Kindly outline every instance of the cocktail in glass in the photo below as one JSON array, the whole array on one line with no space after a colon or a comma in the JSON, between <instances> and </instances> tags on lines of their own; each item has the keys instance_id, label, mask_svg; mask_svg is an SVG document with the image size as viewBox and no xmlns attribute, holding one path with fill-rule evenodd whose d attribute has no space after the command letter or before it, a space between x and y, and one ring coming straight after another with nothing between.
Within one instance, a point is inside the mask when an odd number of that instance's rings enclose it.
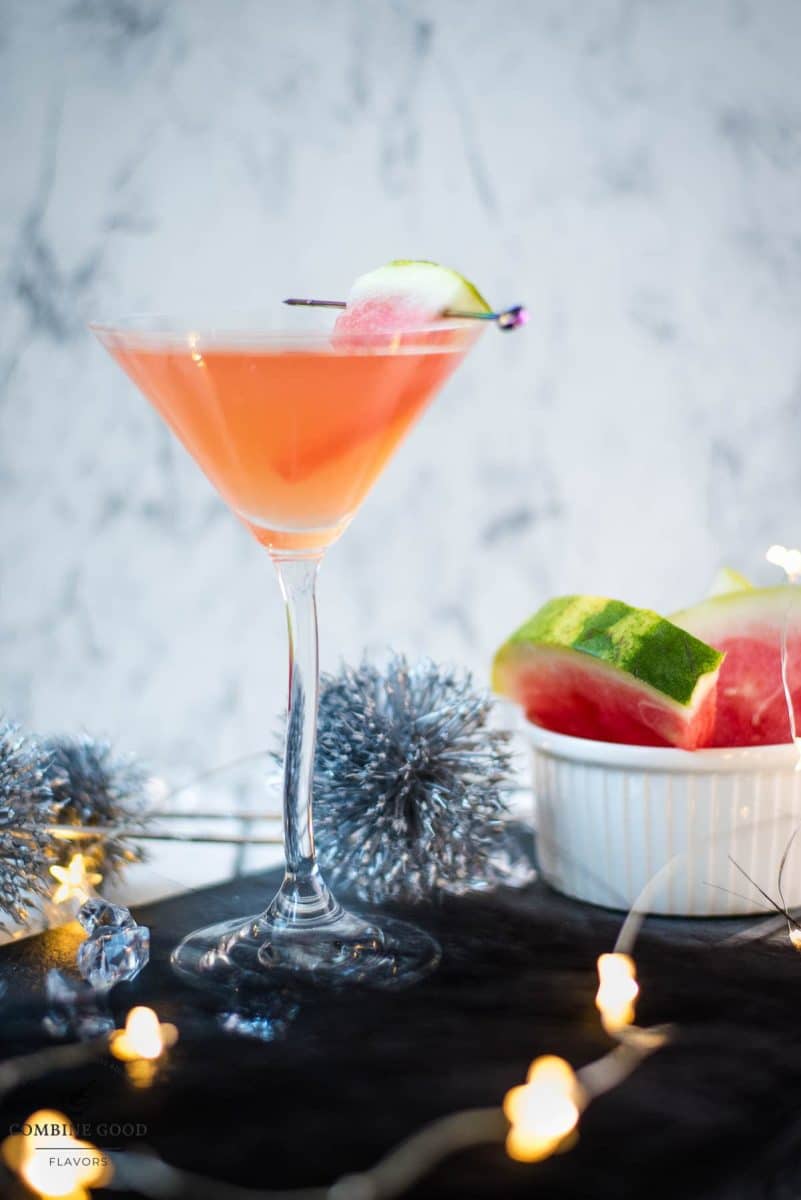
<instances>
[{"instance_id":1,"label":"cocktail in glass","mask_svg":"<svg viewBox=\"0 0 801 1200\"><path fill-rule=\"evenodd\" d=\"M322 878L314 856L312 797L318 688L318 658L315 580L324 551L340 536L401 439L480 334L480 322L440 320L423 329L337 336L329 326L267 333L262 322L226 328L149 315L91 327L102 343L155 407L229 505L268 552L276 568L286 607L289 635L289 697L283 781L285 876L277 893L262 914L210 926L189 935L172 954L174 969L192 982L256 993L295 978L330 983L355 981L375 986L397 986L414 981L435 967L440 951L431 936L406 922L348 912L335 900Z\"/></svg>"}]
</instances>

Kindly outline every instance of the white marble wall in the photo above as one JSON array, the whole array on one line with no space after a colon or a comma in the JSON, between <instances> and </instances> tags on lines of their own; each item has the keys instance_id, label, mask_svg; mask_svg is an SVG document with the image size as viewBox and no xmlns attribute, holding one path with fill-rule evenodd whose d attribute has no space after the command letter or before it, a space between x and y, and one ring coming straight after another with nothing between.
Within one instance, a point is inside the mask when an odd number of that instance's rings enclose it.
<instances>
[{"instance_id":1,"label":"white marble wall","mask_svg":"<svg viewBox=\"0 0 801 1200\"><path fill-rule=\"evenodd\" d=\"M417 0L3 0L0 4L0 513L0 706L35 728L103 730L162 765L217 761L263 744L284 695L283 619L268 564L145 404L85 331L89 316L218 300L240 308L289 293L341 294L355 274L394 256L434 257L463 269L498 303L529 302L534 320L521 335L489 335L409 441L324 569L321 593L324 662L388 646L459 660L483 676L495 643L552 592L588 589L670 609L695 597L720 559L752 569L771 540L801 542L801 7L792 0L524 0Z\"/></svg>"}]
</instances>

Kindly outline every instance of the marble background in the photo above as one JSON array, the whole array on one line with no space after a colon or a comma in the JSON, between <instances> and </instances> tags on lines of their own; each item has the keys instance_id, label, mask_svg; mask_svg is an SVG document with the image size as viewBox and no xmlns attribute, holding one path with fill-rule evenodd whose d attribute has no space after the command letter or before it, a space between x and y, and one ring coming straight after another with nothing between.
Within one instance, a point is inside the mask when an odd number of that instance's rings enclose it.
<instances>
[{"instance_id":1,"label":"marble background","mask_svg":"<svg viewBox=\"0 0 801 1200\"><path fill-rule=\"evenodd\" d=\"M697 597L720 560L770 578L760 560L770 541L801 541L801 167L801 7L792 0L528 0L504 7L481 0L358 3L354 0L3 0L0 4L0 513L0 707L35 728L104 731L163 767L219 761L264 745L284 698L284 626L270 566L145 403L86 332L87 318L128 310L185 308L207 300L244 309L289 293L342 295L354 275L394 256L432 257L462 268L499 304L526 300L534 319L521 335L489 334L394 461L323 571L320 597L324 664L393 646L468 664L483 680L495 644L551 593L591 590L670 610Z\"/></svg>"}]
</instances>

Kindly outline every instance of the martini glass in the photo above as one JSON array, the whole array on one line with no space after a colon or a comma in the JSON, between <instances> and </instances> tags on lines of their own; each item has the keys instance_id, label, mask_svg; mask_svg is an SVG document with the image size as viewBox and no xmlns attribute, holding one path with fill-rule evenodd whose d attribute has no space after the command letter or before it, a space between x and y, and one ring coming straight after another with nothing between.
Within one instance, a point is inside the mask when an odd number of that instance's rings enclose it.
<instances>
[{"instance_id":1,"label":"martini glass","mask_svg":"<svg viewBox=\"0 0 801 1200\"><path fill-rule=\"evenodd\" d=\"M146 316L90 326L101 342L149 400L273 561L285 602L289 637L289 692L283 779L285 875L278 892L260 914L205 927L187 936L172 954L173 969L193 983L258 994L287 981L302 979L329 984L352 981L378 987L399 986L418 979L437 966L440 948L427 933L406 922L348 911L332 896L317 866L313 840L312 797L319 676L315 581L324 552L343 532L400 441L479 336L481 322L441 320L426 328L382 334L332 334L330 315L304 313L295 329L265 332L265 322L227 326L193 323L162 316Z\"/></svg>"}]
</instances>

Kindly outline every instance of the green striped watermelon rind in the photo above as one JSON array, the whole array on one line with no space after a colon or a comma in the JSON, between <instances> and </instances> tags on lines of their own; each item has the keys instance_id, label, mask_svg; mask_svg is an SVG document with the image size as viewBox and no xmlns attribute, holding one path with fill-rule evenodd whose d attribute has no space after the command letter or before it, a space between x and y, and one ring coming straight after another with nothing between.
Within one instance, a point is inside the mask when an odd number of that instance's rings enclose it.
<instances>
[{"instance_id":1,"label":"green striped watermelon rind","mask_svg":"<svg viewBox=\"0 0 801 1200\"><path fill-rule=\"evenodd\" d=\"M634 608L618 600L593 596L565 596L549 601L515 632L497 654L493 670L493 687L496 672L502 671L504 662L517 646L532 645L579 652L630 676L677 704L691 706L703 677L717 671L724 656L707 644L651 610Z\"/></svg>"}]
</instances>

